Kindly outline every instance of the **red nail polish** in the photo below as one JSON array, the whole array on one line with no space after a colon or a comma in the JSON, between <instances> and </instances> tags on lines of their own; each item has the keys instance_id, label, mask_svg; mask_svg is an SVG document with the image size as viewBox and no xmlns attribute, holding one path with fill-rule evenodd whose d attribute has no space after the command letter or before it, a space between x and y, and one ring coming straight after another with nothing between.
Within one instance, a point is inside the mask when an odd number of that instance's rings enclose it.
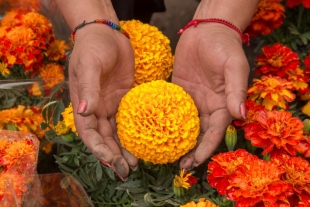
<instances>
[{"instance_id":1,"label":"red nail polish","mask_svg":"<svg viewBox=\"0 0 310 207\"><path fill-rule=\"evenodd\" d=\"M100 161L102 165L106 167L111 168L111 165L110 164L103 161Z\"/></svg>"},{"instance_id":2,"label":"red nail polish","mask_svg":"<svg viewBox=\"0 0 310 207\"><path fill-rule=\"evenodd\" d=\"M240 112L243 119L246 119L246 108L244 103L243 102L240 106Z\"/></svg>"},{"instance_id":3,"label":"red nail polish","mask_svg":"<svg viewBox=\"0 0 310 207\"><path fill-rule=\"evenodd\" d=\"M78 114L83 113L86 111L87 105L87 101L85 100L81 100L79 104L77 112Z\"/></svg>"}]
</instances>

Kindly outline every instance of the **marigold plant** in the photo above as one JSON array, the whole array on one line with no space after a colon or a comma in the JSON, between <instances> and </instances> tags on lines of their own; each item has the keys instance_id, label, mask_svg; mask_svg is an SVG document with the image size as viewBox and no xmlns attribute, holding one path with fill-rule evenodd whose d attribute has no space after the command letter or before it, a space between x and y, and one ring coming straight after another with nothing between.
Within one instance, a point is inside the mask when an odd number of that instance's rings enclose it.
<instances>
[{"instance_id":1,"label":"marigold plant","mask_svg":"<svg viewBox=\"0 0 310 207\"><path fill-rule=\"evenodd\" d=\"M154 80L166 80L170 75L172 71L173 58L170 45L170 40L156 27L148 24L144 24L137 20L132 20L130 21L121 21L120 23L121 27L129 33L130 37L130 41L132 45L134 50L135 60L135 86L140 84Z\"/></svg>"},{"instance_id":2,"label":"marigold plant","mask_svg":"<svg viewBox=\"0 0 310 207\"><path fill-rule=\"evenodd\" d=\"M198 112L193 100L180 86L161 80L142 84L134 88L123 97L120 103L116 117L117 127L117 133L119 137L121 145L135 156L146 161L156 164L160 164L171 163L177 160L195 146L200 129L199 122Z\"/></svg>"},{"instance_id":3,"label":"marigold plant","mask_svg":"<svg viewBox=\"0 0 310 207\"><path fill-rule=\"evenodd\" d=\"M184 205L179 206L181 207L219 207L210 201L208 200L207 200L204 198L200 198L198 202L196 203L193 201L190 202Z\"/></svg>"}]
</instances>

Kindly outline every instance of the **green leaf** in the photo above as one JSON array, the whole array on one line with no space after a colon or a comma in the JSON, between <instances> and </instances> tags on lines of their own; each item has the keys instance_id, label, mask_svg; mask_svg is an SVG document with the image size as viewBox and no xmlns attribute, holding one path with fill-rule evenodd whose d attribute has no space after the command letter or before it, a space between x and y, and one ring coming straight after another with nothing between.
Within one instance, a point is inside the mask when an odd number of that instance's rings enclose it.
<instances>
[{"instance_id":1,"label":"green leaf","mask_svg":"<svg viewBox=\"0 0 310 207\"><path fill-rule=\"evenodd\" d=\"M45 130L49 125L47 123L43 122L41 122L40 125L40 129Z\"/></svg>"},{"instance_id":2,"label":"green leaf","mask_svg":"<svg viewBox=\"0 0 310 207\"><path fill-rule=\"evenodd\" d=\"M101 164L98 162L96 165L96 180L99 182L101 180L103 172Z\"/></svg>"},{"instance_id":3,"label":"green leaf","mask_svg":"<svg viewBox=\"0 0 310 207\"><path fill-rule=\"evenodd\" d=\"M104 168L104 169L106 172L109 178L113 180L114 182L115 180L115 174L113 170L109 168L105 167Z\"/></svg>"},{"instance_id":4,"label":"green leaf","mask_svg":"<svg viewBox=\"0 0 310 207\"><path fill-rule=\"evenodd\" d=\"M53 140L56 135L56 132L55 131L51 129L52 130L45 131L44 133L45 137L51 141Z\"/></svg>"},{"instance_id":5,"label":"green leaf","mask_svg":"<svg viewBox=\"0 0 310 207\"><path fill-rule=\"evenodd\" d=\"M66 82L62 82L54 86L51 93L49 97L51 97L49 98L53 97L53 95L59 91L64 84Z\"/></svg>"},{"instance_id":6,"label":"green leaf","mask_svg":"<svg viewBox=\"0 0 310 207\"><path fill-rule=\"evenodd\" d=\"M53 118L52 116L53 125L56 126L60 119L61 115L61 114L64 110L65 109L64 105L62 101L59 101L56 105L53 112Z\"/></svg>"},{"instance_id":7,"label":"green leaf","mask_svg":"<svg viewBox=\"0 0 310 207\"><path fill-rule=\"evenodd\" d=\"M136 188L141 187L141 180L137 180L135 181L128 181L118 186L117 188L128 189L132 188Z\"/></svg>"},{"instance_id":8,"label":"green leaf","mask_svg":"<svg viewBox=\"0 0 310 207\"><path fill-rule=\"evenodd\" d=\"M52 101L48 103L43 107L43 108L41 113L43 118L44 118L45 122L48 123L49 123L50 117L50 106L54 104L56 104L59 102L57 101Z\"/></svg>"},{"instance_id":9,"label":"green leaf","mask_svg":"<svg viewBox=\"0 0 310 207\"><path fill-rule=\"evenodd\" d=\"M86 162L89 162L87 163L92 162L96 162L99 160L97 158L92 155L90 155L86 157Z\"/></svg>"}]
</instances>

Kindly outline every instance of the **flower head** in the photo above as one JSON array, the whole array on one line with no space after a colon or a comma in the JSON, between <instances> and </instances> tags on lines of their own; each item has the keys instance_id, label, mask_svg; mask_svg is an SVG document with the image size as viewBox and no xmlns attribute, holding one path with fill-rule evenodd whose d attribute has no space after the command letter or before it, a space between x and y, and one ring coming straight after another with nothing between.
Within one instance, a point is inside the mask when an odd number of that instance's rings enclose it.
<instances>
[{"instance_id":1,"label":"flower head","mask_svg":"<svg viewBox=\"0 0 310 207\"><path fill-rule=\"evenodd\" d=\"M308 161L300 157L292 157L288 155L282 154L283 155L272 157L272 161L276 162L279 166L283 166L285 169L285 174L280 178L283 180L291 184L292 184L294 191L294 199L290 199L291 203L291 206L309 206L310 204L310 199L304 199L310 197L310 165Z\"/></svg>"},{"instance_id":2,"label":"flower head","mask_svg":"<svg viewBox=\"0 0 310 207\"><path fill-rule=\"evenodd\" d=\"M0 74L4 77L8 77L6 76L10 75L11 72L10 71L8 68L7 64L2 62L0 62Z\"/></svg>"},{"instance_id":3,"label":"flower head","mask_svg":"<svg viewBox=\"0 0 310 207\"><path fill-rule=\"evenodd\" d=\"M208 200L207 200L204 198L200 198L198 202L199 203L194 203L196 202L192 201L184 205L179 206L181 207L219 207L210 201Z\"/></svg>"},{"instance_id":4,"label":"flower head","mask_svg":"<svg viewBox=\"0 0 310 207\"><path fill-rule=\"evenodd\" d=\"M247 165L239 165L231 176L227 193L227 198L230 200L236 201L236 206L242 207L261 206L283 206L290 207L288 199L293 193L292 185L284 181L280 180L281 175L285 174L285 169L279 166L275 163L257 159L257 160L251 162Z\"/></svg>"},{"instance_id":5,"label":"flower head","mask_svg":"<svg viewBox=\"0 0 310 207\"><path fill-rule=\"evenodd\" d=\"M158 80L142 84L134 88L123 97L120 103L116 117L117 127L117 131L121 145L138 158L157 164L171 163L177 160L195 146L200 129L198 115L198 111L192 99L180 86L162 80Z\"/></svg>"},{"instance_id":6,"label":"flower head","mask_svg":"<svg viewBox=\"0 0 310 207\"><path fill-rule=\"evenodd\" d=\"M297 118L292 116L291 112L281 111L268 111L264 110L259 113L256 117L256 122L252 122L244 126L245 136L246 139L250 140L252 145L258 147L265 149L262 154L270 153L272 154L287 153L293 156L296 156L296 153L305 153L307 149L306 144L307 139L304 135L303 126L304 128L303 122Z\"/></svg>"},{"instance_id":7,"label":"flower head","mask_svg":"<svg viewBox=\"0 0 310 207\"><path fill-rule=\"evenodd\" d=\"M60 83L65 80L64 73L64 67L56 63L49 63L47 64L42 66L39 70L38 74L43 80L44 84L44 88L49 89L53 88L56 85Z\"/></svg>"},{"instance_id":8,"label":"flower head","mask_svg":"<svg viewBox=\"0 0 310 207\"><path fill-rule=\"evenodd\" d=\"M266 74L277 75L281 77L286 77L286 71L289 70L295 70L298 66L299 68L300 61L297 53L294 52L288 47L278 43L275 44L271 46L265 46L262 48L263 54L259 55L256 59L256 65L260 66L255 70L256 75L257 74Z\"/></svg>"},{"instance_id":9,"label":"flower head","mask_svg":"<svg viewBox=\"0 0 310 207\"><path fill-rule=\"evenodd\" d=\"M292 8L301 4L306 8L310 8L310 1L308 0L288 0L286 1L286 5L288 8Z\"/></svg>"},{"instance_id":10,"label":"flower head","mask_svg":"<svg viewBox=\"0 0 310 207\"><path fill-rule=\"evenodd\" d=\"M66 55L65 53L68 48L69 50L69 46L65 43L65 41L57 39L54 39L48 46L48 48L46 54L47 58L50 60L55 61L64 60L66 59Z\"/></svg>"},{"instance_id":11,"label":"flower head","mask_svg":"<svg viewBox=\"0 0 310 207\"><path fill-rule=\"evenodd\" d=\"M247 165L248 163L258 159L258 157L253 155L242 149L238 149L238 150L230 152L222 153L215 155L212 159L212 163L211 161L208 165L208 173L207 179L209 183L212 187L217 189L219 194L224 195L226 194L228 189L230 176L234 173L236 169L239 165L243 164Z\"/></svg>"},{"instance_id":12,"label":"flower head","mask_svg":"<svg viewBox=\"0 0 310 207\"><path fill-rule=\"evenodd\" d=\"M300 69L301 68L297 68L294 70L287 70L286 72L287 76L287 80L291 81L292 82L295 89L296 90L301 94L304 94L308 92L309 90L309 86L307 82L308 81L308 77L304 75L304 70Z\"/></svg>"},{"instance_id":13,"label":"flower head","mask_svg":"<svg viewBox=\"0 0 310 207\"><path fill-rule=\"evenodd\" d=\"M250 123L256 120L256 116L259 112L265 108L265 107L261 105L256 103L255 101L251 100L247 100L245 101L246 113L246 119L245 121L241 120L234 120L234 125L238 127L244 126L245 124Z\"/></svg>"},{"instance_id":14,"label":"flower head","mask_svg":"<svg viewBox=\"0 0 310 207\"><path fill-rule=\"evenodd\" d=\"M137 20L132 20L130 21L121 21L120 23L121 27L129 33L130 37L130 41L132 45L134 50L135 60L135 86L147 82L154 80L165 80L169 77L172 70L173 58L171 50L170 43L169 39L160 31L154 26L148 25L141 22Z\"/></svg>"},{"instance_id":15,"label":"flower head","mask_svg":"<svg viewBox=\"0 0 310 207\"><path fill-rule=\"evenodd\" d=\"M261 0L258 6L250 24L246 30L252 37L263 34L267 35L273 32L275 28L279 28L282 24L284 19L284 16L285 8L279 3L283 0Z\"/></svg>"},{"instance_id":16,"label":"flower head","mask_svg":"<svg viewBox=\"0 0 310 207\"><path fill-rule=\"evenodd\" d=\"M56 134L59 135L64 135L70 132L70 128L66 126L64 119L63 121L59 121L55 127Z\"/></svg>"},{"instance_id":17,"label":"flower head","mask_svg":"<svg viewBox=\"0 0 310 207\"><path fill-rule=\"evenodd\" d=\"M287 109L287 107L286 100L287 102L291 102L296 98L295 93L294 95L292 91L294 88L293 83L277 76L273 76L269 75L271 76L262 76L260 80L258 79L253 79L254 85L248 88L248 99L251 100L259 100L263 99L262 104L267 110L271 110L277 106L283 109Z\"/></svg>"},{"instance_id":18,"label":"flower head","mask_svg":"<svg viewBox=\"0 0 310 207\"><path fill-rule=\"evenodd\" d=\"M191 186L192 185L196 183L197 182L197 178L196 178L189 172L185 173L185 169L181 169L179 177L178 175L175 175L174 182L174 187L178 188L182 188L189 189Z\"/></svg>"}]
</instances>

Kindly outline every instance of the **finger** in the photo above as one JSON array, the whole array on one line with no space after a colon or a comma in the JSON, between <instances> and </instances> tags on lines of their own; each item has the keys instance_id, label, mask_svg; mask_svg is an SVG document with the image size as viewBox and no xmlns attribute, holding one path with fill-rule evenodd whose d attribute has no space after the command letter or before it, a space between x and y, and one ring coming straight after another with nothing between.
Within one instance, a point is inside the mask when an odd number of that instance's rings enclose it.
<instances>
[{"instance_id":1,"label":"finger","mask_svg":"<svg viewBox=\"0 0 310 207\"><path fill-rule=\"evenodd\" d=\"M129 173L129 167L127 163L127 162L123 156L119 155L118 156L114 156L112 163L112 171L113 169L115 173L122 181L126 181Z\"/></svg>"},{"instance_id":2,"label":"finger","mask_svg":"<svg viewBox=\"0 0 310 207\"><path fill-rule=\"evenodd\" d=\"M93 155L103 163L107 164L111 163L113 159L113 155L112 151L108 148L108 146L104 144L103 139L99 134L96 129L98 124L95 115L91 115L86 117L83 117L77 114L77 108L79 101L77 91L77 82L76 77L71 76L69 79L70 97L72 103L74 116L74 122L79 136L88 149L90 150Z\"/></svg>"},{"instance_id":3,"label":"finger","mask_svg":"<svg viewBox=\"0 0 310 207\"><path fill-rule=\"evenodd\" d=\"M248 80L250 68L247 60L245 56L246 55L229 58L229 63L225 69L225 91L227 99L227 107L231 115L236 119L245 119L246 114L244 102L245 102L247 96ZM236 54L245 54L241 50L240 52L236 52Z\"/></svg>"},{"instance_id":4,"label":"finger","mask_svg":"<svg viewBox=\"0 0 310 207\"><path fill-rule=\"evenodd\" d=\"M193 150L191 151L182 157L180 161L180 167L181 169L185 169L187 171L192 170L190 169L194 168L195 158L195 150Z\"/></svg>"},{"instance_id":5,"label":"finger","mask_svg":"<svg viewBox=\"0 0 310 207\"><path fill-rule=\"evenodd\" d=\"M210 116L209 123L209 127L207 131L204 135L201 142L198 146L197 150L195 152L195 159L196 161L195 166L197 166L204 162L205 160L211 156L218 146L222 140L224 136L227 126L231 123L232 119L231 115L228 113L227 109L220 109L216 111Z\"/></svg>"},{"instance_id":6,"label":"finger","mask_svg":"<svg viewBox=\"0 0 310 207\"><path fill-rule=\"evenodd\" d=\"M100 87L101 67L100 62L96 61L95 58L86 58L90 56L88 55L80 59L79 56L73 54L70 60L69 69L69 77L76 77L77 83L76 87L78 96L78 102L77 113L83 116L87 116L95 112L98 106L99 99Z\"/></svg>"},{"instance_id":7,"label":"finger","mask_svg":"<svg viewBox=\"0 0 310 207\"><path fill-rule=\"evenodd\" d=\"M127 162L132 170L135 171L137 170L138 166L138 159L134 156L127 150L125 148L121 148L122 153Z\"/></svg>"}]
</instances>

